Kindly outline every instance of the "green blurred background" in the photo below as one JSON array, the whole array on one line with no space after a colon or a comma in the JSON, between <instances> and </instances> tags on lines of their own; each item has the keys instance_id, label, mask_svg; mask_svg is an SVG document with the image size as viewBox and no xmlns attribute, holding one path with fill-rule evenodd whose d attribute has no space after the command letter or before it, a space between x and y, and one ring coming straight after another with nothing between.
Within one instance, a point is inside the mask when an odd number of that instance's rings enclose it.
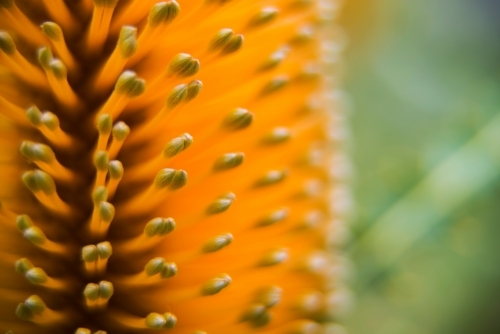
<instances>
[{"instance_id":1,"label":"green blurred background","mask_svg":"<svg viewBox=\"0 0 500 334\"><path fill-rule=\"evenodd\" d=\"M353 101L351 120L352 134L352 152L356 173L353 183L357 206L352 225L353 235L348 247L356 267L353 277L353 288L356 296L354 310L345 321L352 334L438 334L500 333L500 174L500 0L345 0L341 23L350 39L345 55L347 65L345 86Z\"/></svg>"}]
</instances>

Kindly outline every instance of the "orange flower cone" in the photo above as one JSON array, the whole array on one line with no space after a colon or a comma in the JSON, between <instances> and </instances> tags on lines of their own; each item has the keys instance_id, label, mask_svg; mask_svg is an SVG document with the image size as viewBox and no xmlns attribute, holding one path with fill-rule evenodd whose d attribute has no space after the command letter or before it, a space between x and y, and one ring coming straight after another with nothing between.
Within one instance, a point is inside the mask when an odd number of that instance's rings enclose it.
<instances>
[{"instance_id":1,"label":"orange flower cone","mask_svg":"<svg viewBox=\"0 0 500 334\"><path fill-rule=\"evenodd\" d=\"M321 22L339 6L335 1L293 0L170 0L163 2L146 0L0 1L0 331L12 333L147 333L151 332L188 334L303 333L341 333L332 322L332 309L342 296L337 259L328 246L327 235L338 232L331 209L330 142L326 128L333 121L328 105L321 56Z\"/></svg>"}]
</instances>

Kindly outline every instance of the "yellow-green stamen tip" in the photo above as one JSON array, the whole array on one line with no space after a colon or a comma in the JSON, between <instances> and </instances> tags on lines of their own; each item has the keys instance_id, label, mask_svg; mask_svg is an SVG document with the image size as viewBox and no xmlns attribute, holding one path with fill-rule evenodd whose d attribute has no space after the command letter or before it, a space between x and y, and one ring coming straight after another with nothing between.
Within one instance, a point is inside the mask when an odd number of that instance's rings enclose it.
<instances>
[{"instance_id":1,"label":"yellow-green stamen tip","mask_svg":"<svg viewBox=\"0 0 500 334\"><path fill-rule=\"evenodd\" d=\"M226 274L221 274L214 278L213 278L203 285L201 289L201 294L204 296L213 295L218 293L225 288L230 284L232 280L230 276Z\"/></svg>"},{"instance_id":2,"label":"yellow-green stamen tip","mask_svg":"<svg viewBox=\"0 0 500 334\"><path fill-rule=\"evenodd\" d=\"M165 263L162 269L160 274L162 278L169 278L174 276L178 273L178 269L176 264L172 262L167 262L169 263Z\"/></svg>"},{"instance_id":3,"label":"yellow-green stamen tip","mask_svg":"<svg viewBox=\"0 0 500 334\"><path fill-rule=\"evenodd\" d=\"M218 171L230 169L237 167L243 163L244 159L244 153L239 152L241 153L229 153L225 154L217 159L214 165L214 169Z\"/></svg>"},{"instance_id":4,"label":"yellow-green stamen tip","mask_svg":"<svg viewBox=\"0 0 500 334\"><path fill-rule=\"evenodd\" d=\"M237 51L242 47L244 40L244 36L240 34L236 35L235 35L222 47L221 54L229 54L233 53Z\"/></svg>"},{"instance_id":5,"label":"yellow-green stamen tip","mask_svg":"<svg viewBox=\"0 0 500 334\"><path fill-rule=\"evenodd\" d=\"M99 298L99 294L100 290L99 285L94 283L88 283L85 287L83 293L86 299L93 301L97 300Z\"/></svg>"},{"instance_id":6,"label":"yellow-green stamen tip","mask_svg":"<svg viewBox=\"0 0 500 334\"><path fill-rule=\"evenodd\" d=\"M15 271L20 274L26 274L27 271L34 268L34 266L28 259L24 258L20 259L15 262Z\"/></svg>"},{"instance_id":7,"label":"yellow-green stamen tip","mask_svg":"<svg viewBox=\"0 0 500 334\"><path fill-rule=\"evenodd\" d=\"M125 95L130 98L136 97L140 95L144 92L146 84L145 80L138 77L136 73L132 71L124 71L119 77L115 86L115 89L117 93Z\"/></svg>"},{"instance_id":8,"label":"yellow-green stamen tip","mask_svg":"<svg viewBox=\"0 0 500 334\"><path fill-rule=\"evenodd\" d=\"M48 195L52 195L56 190L54 181L50 175L40 170L31 171L25 172L22 176L23 183L34 193L41 191Z\"/></svg>"},{"instance_id":9,"label":"yellow-green stamen tip","mask_svg":"<svg viewBox=\"0 0 500 334\"><path fill-rule=\"evenodd\" d=\"M119 180L123 177L124 171L124 170L123 166L121 162L117 160L113 160L109 162L108 170L110 178L112 179Z\"/></svg>"},{"instance_id":10,"label":"yellow-green stamen tip","mask_svg":"<svg viewBox=\"0 0 500 334\"><path fill-rule=\"evenodd\" d=\"M150 11L148 19L148 24L153 27L156 27L162 24L167 24L174 20L179 14L181 9L179 4L174 0L169 0L171 1L162 2L155 4Z\"/></svg>"},{"instance_id":11,"label":"yellow-green stamen tip","mask_svg":"<svg viewBox=\"0 0 500 334\"><path fill-rule=\"evenodd\" d=\"M167 158L171 158L183 151L187 149L192 143L193 141L193 137L188 133L184 133L184 134L171 140L164 148L163 151L163 156Z\"/></svg>"},{"instance_id":12,"label":"yellow-green stamen tip","mask_svg":"<svg viewBox=\"0 0 500 334\"><path fill-rule=\"evenodd\" d=\"M227 246L233 241L233 237L231 233L227 233L222 235L221 235L214 238L209 241L203 246L202 251L205 253L210 253L218 251Z\"/></svg>"},{"instance_id":13,"label":"yellow-green stamen tip","mask_svg":"<svg viewBox=\"0 0 500 334\"><path fill-rule=\"evenodd\" d=\"M107 172L109 164L109 155L107 151L98 151L94 156L94 164L97 170L101 172Z\"/></svg>"},{"instance_id":14,"label":"yellow-green stamen tip","mask_svg":"<svg viewBox=\"0 0 500 334\"><path fill-rule=\"evenodd\" d=\"M137 42L137 28L132 26L123 26L120 32L118 41L118 45L120 52L120 54L123 59L127 59L133 56L136 52L138 47Z\"/></svg>"},{"instance_id":15,"label":"yellow-green stamen tip","mask_svg":"<svg viewBox=\"0 0 500 334\"><path fill-rule=\"evenodd\" d=\"M188 85L184 84L180 84L180 85L175 86L169 93L167 97L165 105L166 105L167 109L173 109L186 99L188 92Z\"/></svg>"},{"instance_id":16,"label":"yellow-green stamen tip","mask_svg":"<svg viewBox=\"0 0 500 334\"><path fill-rule=\"evenodd\" d=\"M92 199L93 197L93 203L96 205L103 201L106 201L108 197L108 191L106 187L102 186L98 186L94 191L93 194Z\"/></svg>"},{"instance_id":17,"label":"yellow-green stamen tip","mask_svg":"<svg viewBox=\"0 0 500 334\"><path fill-rule=\"evenodd\" d=\"M40 126L42 123L41 119L42 117L42 113L39 109L39 108L33 105L29 107L28 107L26 111L26 114L28 119L32 124L36 126Z\"/></svg>"},{"instance_id":18,"label":"yellow-green stamen tip","mask_svg":"<svg viewBox=\"0 0 500 334\"><path fill-rule=\"evenodd\" d=\"M44 270L40 268L32 268L26 272L25 276L30 283L35 284L43 284L47 282L48 278L48 276Z\"/></svg>"},{"instance_id":19,"label":"yellow-green stamen tip","mask_svg":"<svg viewBox=\"0 0 500 334\"><path fill-rule=\"evenodd\" d=\"M8 33L4 31L0 31L0 50L7 54L7 55L11 55L15 53L17 49L15 44L12 38Z\"/></svg>"},{"instance_id":20,"label":"yellow-green stamen tip","mask_svg":"<svg viewBox=\"0 0 500 334\"><path fill-rule=\"evenodd\" d=\"M107 135L111 133L113 124L113 120L110 114L102 114L98 116L97 123L97 128L99 132L99 134L103 135Z\"/></svg>"},{"instance_id":21,"label":"yellow-green stamen tip","mask_svg":"<svg viewBox=\"0 0 500 334\"><path fill-rule=\"evenodd\" d=\"M223 123L225 127L231 130L238 130L243 129L247 127L252 123L254 116L252 113L245 109L241 108L237 108L226 117Z\"/></svg>"},{"instance_id":22,"label":"yellow-green stamen tip","mask_svg":"<svg viewBox=\"0 0 500 334\"><path fill-rule=\"evenodd\" d=\"M229 193L213 202L206 210L207 214L217 214L226 211L230 206L235 199L236 197L233 193Z\"/></svg>"},{"instance_id":23,"label":"yellow-green stamen tip","mask_svg":"<svg viewBox=\"0 0 500 334\"><path fill-rule=\"evenodd\" d=\"M229 42L234 33L232 29L225 28L220 30L216 33L216 34L212 39L209 45L209 50L216 50L220 49Z\"/></svg>"},{"instance_id":24,"label":"yellow-green stamen tip","mask_svg":"<svg viewBox=\"0 0 500 334\"><path fill-rule=\"evenodd\" d=\"M267 308L269 308L273 307L280 302L282 295L283 291L280 287L276 286L270 286L261 289L258 291L255 297L255 302L263 305Z\"/></svg>"},{"instance_id":25,"label":"yellow-green stamen tip","mask_svg":"<svg viewBox=\"0 0 500 334\"><path fill-rule=\"evenodd\" d=\"M190 55L185 53L179 53L171 60L167 68L167 74L171 76L176 75L180 77L186 77L191 76L195 74L199 71L200 65L199 60L195 59Z\"/></svg>"},{"instance_id":26,"label":"yellow-green stamen tip","mask_svg":"<svg viewBox=\"0 0 500 334\"><path fill-rule=\"evenodd\" d=\"M270 266L278 264L283 262L287 260L288 256L288 250L286 249L279 249L271 252L267 254L259 261L259 265L262 266Z\"/></svg>"},{"instance_id":27,"label":"yellow-green stamen tip","mask_svg":"<svg viewBox=\"0 0 500 334\"><path fill-rule=\"evenodd\" d=\"M145 323L148 328L155 329L161 329L166 324L166 320L161 314L157 313L149 313L145 320Z\"/></svg>"},{"instance_id":28,"label":"yellow-green stamen tip","mask_svg":"<svg viewBox=\"0 0 500 334\"><path fill-rule=\"evenodd\" d=\"M102 222L109 224L113 219L115 214L115 210L114 206L111 203L103 201L99 203L99 216Z\"/></svg>"},{"instance_id":29,"label":"yellow-green stamen tip","mask_svg":"<svg viewBox=\"0 0 500 334\"><path fill-rule=\"evenodd\" d=\"M63 36L63 34L62 30L59 25L54 22L44 22L41 26L42 32L46 37L53 41L58 41L62 40Z\"/></svg>"},{"instance_id":30,"label":"yellow-green stamen tip","mask_svg":"<svg viewBox=\"0 0 500 334\"><path fill-rule=\"evenodd\" d=\"M38 51L38 60L42 67L46 70L50 70L50 63L52 62L53 58L53 56L50 48L48 47L41 47Z\"/></svg>"},{"instance_id":31,"label":"yellow-green stamen tip","mask_svg":"<svg viewBox=\"0 0 500 334\"><path fill-rule=\"evenodd\" d=\"M177 322L177 317L173 314L169 312L166 313L164 313L163 316L165 318L166 322L163 326L163 328L174 328Z\"/></svg>"},{"instance_id":32,"label":"yellow-green stamen tip","mask_svg":"<svg viewBox=\"0 0 500 334\"><path fill-rule=\"evenodd\" d=\"M34 244L37 245L43 245L47 240L46 236L45 235L41 229L35 226L33 226L28 228L23 231L23 236L28 240Z\"/></svg>"},{"instance_id":33,"label":"yellow-green stamen tip","mask_svg":"<svg viewBox=\"0 0 500 334\"><path fill-rule=\"evenodd\" d=\"M112 247L110 243L110 242L105 241L105 242L98 243L96 246L98 255L100 259L108 259L112 254Z\"/></svg>"},{"instance_id":34,"label":"yellow-green stamen tip","mask_svg":"<svg viewBox=\"0 0 500 334\"><path fill-rule=\"evenodd\" d=\"M125 124L124 122L120 121L113 126L112 133L114 138L119 142L120 142L124 141L129 134L130 132L130 127Z\"/></svg>"},{"instance_id":35,"label":"yellow-green stamen tip","mask_svg":"<svg viewBox=\"0 0 500 334\"><path fill-rule=\"evenodd\" d=\"M44 112L42 115L41 120L42 124L43 124L49 129L53 131L58 128L60 124L59 120L57 116L51 112Z\"/></svg>"},{"instance_id":36,"label":"yellow-green stamen tip","mask_svg":"<svg viewBox=\"0 0 500 334\"><path fill-rule=\"evenodd\" d=\"M88 245L83 247L81 252L82 258L84 262L94 262L98 260L99 254L97 247L94 245Z\"/></svg>"},{"instance_id":37,"label":"yellow-green stamen tip","mask_svg":"<svg viewBox=\"0 0 500 334\"><path fill-rule=\"evenodd\" d=\"M146 264L145 268L145 272L147 276L152 276L160 273L165 265L165 259L160 257L158 257L151 260Z\"/></svg>"},{"instance_id":38,"label":"yellow-green stamen tip","mask_svg":"<svg viewBox=\"0 0 500 334\"><path fill-rule=\"evenodd\" d=\"M18 230L22 232L28 228L32 227L33 225L33 223L30 217L26 215L20 215L16 217L16 226Z\"/></svg>"},{"instance_id":39,"label":"yellow-green stamen tip","mask_svg":"<svg viewBox=\"0 0 500 334\"><path fill-rule=\"evenodd\" d=\"M185 98L185 101L188 102L196 98L202 90L203 88L203 83L199 80L192 80L188 85L187 90L187 94Z\"/></svg>"},{"instance_id":40,"label":"yellow-green stamen tip","mask_svg":"<svg viewBox=\"0 0 500 334\"><path fill-rule=\"evenodd\" d=\"M187 182L187 173L183 170L177 170L167 168L160 170L157 175L154 182L156 188L160 189L167 188L167 187L171 190L175 190L180 188L184 186Z\"/></svg>"},{"instance_id":41,"label":"yellow-green stamen tip","mask_svg":"<svg viewBox=\"0 0 500 334\"><path fill-rule=\"evenodd\" d=\"M23 141L20 148L21 153L28 159L35 162L40 161L49 164L55 161L55 155L53 151L49 146L42 144L32 142L28 141Z\"/></svg>"},{"instance_id":42,"label":"yellow-green stamen tip","mask_svg":"<svg viewBox=\"0 0 500 334\"><path fill-rule=\"evenodd\" d=\"M159 236L163 236L171 232L175 229L176 225L175 221L171 218L154 218L147 223L145 227L144 232L146 236L151 237L158 235Z\"/></svg>"},{"instance_id":43,"label":"yellow-green stamen tip","mask_svg":"<svg viewBox=\"0 0 500 334\"><path fill-rule=\"evenodd\" d=\"M114 288L112 283L108 281L101 281L99 284L99 297L107 300L111 298L114 292Z\"/></svg>"}]
</instances>

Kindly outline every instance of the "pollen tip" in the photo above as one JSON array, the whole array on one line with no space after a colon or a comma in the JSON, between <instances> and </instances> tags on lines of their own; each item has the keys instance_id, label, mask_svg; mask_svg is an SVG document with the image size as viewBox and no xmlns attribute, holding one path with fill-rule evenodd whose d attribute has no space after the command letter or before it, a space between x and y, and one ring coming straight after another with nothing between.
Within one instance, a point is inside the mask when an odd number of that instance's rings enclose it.
<instances>
[{"instance_id":1,"label":"pollen tip","mask_svg":"<svg viewBox=\"0 0 500 334\"><path fill-rule=\"evenodd\" d=\"M9 33L0 30L0 50L7 54L7 55L11 55L15 53L17 49L13 39L12 38Z\"/></svg>"},{"instance_id":2,"label":"pollen tip","mask_svg":"<svg viewBox=\"0 0 500 334\"><path fill-rule=\"evenodd\" d=\"M49 146L42 144L32 142L28 141L23 141L21 145L20 150L23 156L30 160L35 161L41 161L45 163L49 164L55 161L55 155L53 151Z\"/></svg>"},{"instance_id":3,"label":"pollen tip","mask_svg":"<svg viewBox=\"0 0 500 334\"><path fill-rule=\"evenodd\" d=\"M202 81L198 80L192 80L188 85L187 89L187 93L186 98L185 97L186 102L190 101L196 98L202 90L203 89L203 85Z\"/></svg>"},{"instance_id":4,"label":"pollen tip","mask_svg":"<svg viewBox=\"0 0 500 334\"><path fill-rule=\"evenodd\" d=\"M120 121L113 126L112 132L113 136L117 141L122 142L126 139L130 132L130 127L124 123L125 122Z\"/></svg>"},{"instance_id":5,"label":"pollen tip","mask_svg":"<svg viewBox=\"0 0 500 334\"><path fill-rule=\"evenodd\" d=\"M249 23L249 27L256 27L264 24L269 22L275 18L278 15L279 11L276 7L265 7L251 19Z\"/></svg>"},{"instance_id":6,"label":"pollen tip","mask_svg":"<svg viewBox=\"0 0 500 334\"><path fill-rule=\"evenodd\" d=\"M222 47L221 54L230 54L235 52L239 50L242 46L244 41L244 37L242 34L238 34L231 37L231 39Z\"/></svg>"},{"instance_id":7,"label":"pollen tip","mask_svg":"<svg viewBox=\"0 0 500 334\"><path fill-rule=\"evenodd\" d=\"M112 204L108 202L103 201L99 203L99 216L102 221L109 224L113 219L115 214L115 209L113 205Z\"/></svg>"},{"instance_id":8,"label":"pollen tip","mask_svg":"<svg viewBox=\"0 0 500 334\"><path fill-rule=\"evenodd\" d=\"M27 307L24 303L20 303L16 308L15 313L18 318L25 321L29 321L33 319L35 315L33 311Z\"/></svg>"},{"instance_id":9,"label":"pollen tip","mask_svg":"<svg viewBox=\"0 0 500 334\"><path fill-rule=\"evenodd\" d=\"M24 305L29 309L35 314L39 314L43 313L46 309L47 307L43 300L38 296L37 295L33 295L29 297L24 301Z\"/></svg>"},{"instance_id":10,"label":"pollen tip","mask_svg":"<svg viewBox=\"0 0 500 334\"><path fill-rule=\"evenodd\" d=\"M173 176L175 172L175 170L170 168L166 168L161 170L157 173L157 174L154 181L154 184L156 188L161 189L166 188L172 181Z\"/></svg>"},{"instance_id":11,"label":"pollen tip","mask_svg":"<svg viewBox=\"0 0 500 334\"><path fill-rule=\"evenodd\" d=\"M111 133L113 124L113 120L111 115L107 114L102 114L98 116L97 123L97 128L99 132L99 134L103 135L107 135Z\"/></svg>"},{"instance_id":12,"label":"pollen tip","mask_svg":"<svg viewBox=\"0 0 500 334\"><path fill-rule=\"evenodd\" d=\"M180 136L173 139L164 147L163 152L163 156L166 158L171 158L183 151L185 150L191 145L193 141L193 137L188 133L185 133Z\"/></svg>"},{"instance_id":13,"label":"pollen tip","mask_svg":"<svg viewBox=\"0 0 500 334\"><path fill-rule=\"evenodd\" d=\"M209 50L218 50L224 47L229 41L233 35L234 34L233 30L228 28L224 28L224 29L219 30L215 35L210 42L209 46Z\"/></svg>"},{"instance_id":14,"label":"pollen tip","mask_svg":"<svg viewBox=\"0 0 500 334\"><path fill-rule=\"evenodd\" d=\"M48 22L45 22L40 26L42 30L42 33L48 38L53 41L60 41L64 35L60 26L54 22L46 21Z\"/></svg>"},{"instance_id":15,"label":"pollen tip","mask_svg":"<svg viewBox=\"0 0 500 334\"><path fill-rule=\"evenodd\" d=\"M166 235L170 233L175 229L176 225L175 221L171 218L159 218L159 217L151 220L147 223L145 227L144 232L148 237L152 237L156 235L161 236Z\"/></svg>"},{"instance_id":16,"label":"pollen tip","mask_svg":"<svg viewBox=\"0 0 500 334\"><path fill-rule=\"evenodd\" d=\"M109 153L106 151L100 150L99 152L98 150L94 156L94 164L97 170L101 172L107 172L109 164Z\"/></svg>"},{"instance_id":17,"label":"pollen tip","mask_svg":"<svg viewBox=\"0 0 500 334\"><path fill-rule=\"evenodd\" d=\"M215 252L222 249L230 244L233 240L233 236L230 232L225 234L221 235L214 238L210 240L203 246L202 251L204 253L210 253Z\"/></svg>"},{"instance_id":18,"label":"pollen tip","mask_svg":"<svg viewBox=\"0 0 500 334\"><path fill-rule=\"evenodd\" d=\"M34 268L34 265L28 259L24 258L23 258L16 261L14 266L17 273L25 275L29 270Z\"/></svg>"},{"instance_id":19,"label":"pollen tip","mask_svg":"<svg viewBox=\"0 0 500 334\"><path fill-rule=\"evenodd\" d=\"M38 49L38 60L41 66L46 70L51 70L50 65L53 60L53 57L52 52L50 48L46 46L45 46Z\"/></svg>"},{"instance_id":20,"label":"pollen tip","mask_svg":"<svg viewBox=\"0 0 500 334\"><path fill-rule=\"evenodd\" d=\"M163 324L163 328L174 328L177 322L177 317L173 314L169 312L166 313L164 313L163 316L164 317L166 321L164 325Z\"/></svg>"},{"instance_id":21,"label":"pollen tip","mask_svg":"<svg viewBox=\"0 0 500 334\"><path fill-rule=\"evenodd\" d=\"M107 300L111 298L114 292L114 287L112 283L108 281L104 281L99 282L99 297Z\"/></svg>"},{"instance_id":22,"label":"pollen tip","mask_svg":"<svg viewBox=\"0 0 500 334\"><path fill-rule=\"evenodd\" d=\"M103 201L106 201L108 197L108 191L106 187L102 186L98 186L94 191L92 197L94 204L96 205Z\"/></svg>"},{"instance_id":23,"label":"pollen tip","mask_svg":"<svg viewBox=\"0 0 500 334\"><path fill-rule=\"evenodd\" d=\"M257 292L255 296L255 302L263 305L267 308L269 308L273 307L280 302L282 295L283 291L280 287L276 286L270 286L262 288L258 291Z\"/></svg>"},{"instance_id":24,"label":"pollen tip","mask_svg":"<svg viewBox=\"0 0 500 334\"><path fill-rule=\"evenodd\" d=\"M85 287L83 293L84 297L89 300L92 301L94 301L98 299L99 297L100 288L98 284L92 283L88 283Z\"/></svg>"},{"instance_id":25,"label":"pollen tip","mask_svg":"<svg viewBox=\"0 0 500 334\"><path fill-rule=\"evenodd\" d=\"M200 65L199 60L194 58L190 55L185 53L180 53L173 57L173 58L170 62L167 67L167 73L170 77L176 75L180 77L188 77L194 75L199 71Z\"/></svg>"},{"instance_id":26,"label":"pollen tip","mask_svg":"<svg viewBox=\"0 0 500 334\"><path fill-rule=\"evenodd\" d=\"M262 316L265 312L266 311L266 307L264 305L260 304L254 304L247 308L240 318L240 321L244 322L247 321L253 321L257 319Z\"/></svg>"},{"instance_id":27,"label":"pollen tip","mask_svg":"<svg viewBox=\"0 0 500 334\"><path fill-rule=\"evenodd\" d=\"M161 329L166 323L167 322L165 318L161 314L153 312L153 313L148 314L145 320L145 323L148 328L155 329Z\"/></svg>"},{"instance_id":28,"label":"pollen tip","mask_svg":"<svg viewBox=\"0 0 500 334\"><path fill-rule=\"evenodd\" d=\"M130 98L136 97L140 95L144 92L146 84L145 80L138 77L136 73L132 71L127 70L122 73L116 82L115 89L117 93L125 95Z\"/></svg>"},{"instance_id":29,"label":"pollen tip","mask_svg":"<svg viewBox=\"0 0 500 334\"><path fill-rule=\"evenodd\" d=\"M160 273L164 267L165 265L165 259L160 257L158 257L151 260L146 264L145 268L145 272L147 276L152 276Z\"/></svg>"},{"instance_id":30,"label":"pollen tip","mask_svg":"<svg viewBox=\"0 0 500 334\"><path fill-rule=\"evenodd\" d=\"M42 123L42 113L34 104L26 109L26 114L29 121L35 126L40 126Z\"/></svg>"},{"instance_id":31,"label":"pollen tip","mask_svg":"<svg viewBox=\"0 0 500 334\"><path fill-rule=\"evenodd\" d=\"M286 249L277 249L267 254L259 261L258 265L261 266L271 266L282 263L288 259L288 250Z\"/></svg>"},{"instance_id":32,"label":"pollen tip","mask_svg":"<svg viewBox=\"0 0 500 334\"><path fill-rule=\"evenodd\" d=\"M263 138L262 143L264 144L268 144L268 145L281 143L286 141L291 138L291 133L289 129L285 127L278 127L273 129L270 133Z\"/></svg>"},{"instance_id":33,"label":"pollen tip","mask_svg":"<svg viewBox=\"0 0 500 334\"><path fill-rule=\"evenodd\" d=\"M22 176L23 183L33 192L41 191L49 195L53 194L56 190L54 181L50 175L40 170L31 171L25 172Z\"/></svg>"},{"instance_id":34,"label":"pollen tip","mask_svg":"<svg viewBox=\"0 0 500 334\"><path fill-rule=\"evenodd\" d=\"M230 284L232 280L230 276L227 274L221 274L211 279L201 287L201 293L204 297L205 296L213 295L218 293L225 288Z\"/></svg>"},{"instance_id":35,"label":"pollen tip","mask_svg":"<svg viewBox=\"0 0 500 334\"><path fill-rule=\"evenodd\" d=\"M117 160L113 160L109 162L109 164L108 169L110 178L112 179L119 180L123 177L124 171L124 170L123 166L121 162Z\"/></svg>"},{"instance_id":36,"label":"pollen tip","mask_svg":"<svg viewBox=\"0 0 500 334\"><path fill-rule=\"evenodd\" d=\"M98 260L99 254L97 247L94 245L86 245L88 246L84 246L81 251L81 255L84 262L94 262Z\"/></svg>"},{"instance_id":37,"label":"pollen tip","mask_svg":"<svg viewBox=\"0 0 500 334\"><path fill-rule=\"evenodd\" d=\"M176 264L172 262L167 262L169 263L165 263L162 269L160 274L162 278L169 278L174 276L177 275L178 271L178 268Z\"/></svg>"},{"instance_id":38,"label":"pollen tip","mask_svg":"<svg viewBox=\"0 0 500 334\"><path fill-rule=\"evenodd\" d=\"M16 218L16 226L19 231L22 232L28 228L32 227L33 225L33 223L30 217L26 215L22 214L24 215L18 215Z\"/></svg>"},{"instance_id":39,"label":"pollen tip","mask_svg":"<svg viewBox=\"0 0 500 334\"><path fill-rule=\"evenodd\" d=\"M65 80L68 75L68 70L62 61L58 59L53 59L50 63L49 65L50 69L56 78L56 79L61 80Z\"/></svg>"},{"instance_id":40,"label":"pollen tip","mask_svg":"<svg viewBox=\"0 0 500 334\"><path fill-rule=\"evenodd\" d=\"M223 124L227 129L232 130L238 130L243 129L249 126L252 122L254 117L253 113L252 113L245 109L241 108L236 108L224 119Z\"/></svg>"},{"instance_id":41,"label":"pollen tip","mask_svg":"<svg viewBox=\"0 0 500 334\"><path fill-rule=\"evenodd\" d=\"M176 18L180 12L181 8L179 4L174 0L168 0L170 1L161 2L154 5L150 11L148 19L148 24L153 27L156 27L162 24L168 24Z\"/></svg>"},{"instance_id":42,"label":"pollen tip","mask_svg":"<svg viewBox=\"0 0 500 334\"><path fill-rule=\"evenodd\" d=\"M176 170L173 177L171 184L170 183L169 188L172 190L176 190L182 188L187 182L187 172L186 172L183 170Z\"/></svg>"},{"instance_id":43,"label":"pollen tip","mask_svg":"<svg viewBox=\"0 0 500 334\"><path fill-rule=\"evenodd\" d=\"M48 276L44 270L40 268L32 268L25 273L25 276L30 283L34 284L38 284L38 285L46 283L48 279Z\"/></svg>"},{"instance_id":44,"label":"pollen tip","mask_svg":"<svg viewBox=\"0 0 500 334\"><path fill-rule=\"evenodd\" d=\"M255 186L258 187L266 186L270 185L275 184L285 179L285 178L287 174L285 171L277 170L272 170L267 173L261 178L256 181Z\"/></svg>"},{"instance_id":45,"label":"pollen tip","mask_svg":"<svg viewBox=\"0 0 500 334\"><path fill-rule=\"evenodd\" d=\"M57 116L51 112L47 112L49 111L42 113L41 121L48 129L52 131L56 130L59 126L60 124L59 120Z\"/></svg>"},{"instance_id":46,"label":"pollen tip","mask_svg":"<svg viewBox=\"0 0 500 334\"><path fill-rule=\"evenodd\" d=\"M214 165L214 170L217 171L227 170L230 169L235 168L242 164L244 160L244 153L239 152L237 153L228 153L223 155L217 159Z\"/></svg>"},{"instance_id":47,"label":"pollen tip","mask_svg":"<svg viewBox=\"0 0 500 334\"><path fill-rule=\"evenodd\" d=\"M175 86L169 93L166 100L166 107L169 109L173 109L186 99L188 92L188 85L184 84L180 84L180 85Z\"/></svg>"},{"instance_id":48,"label":"pollen tip","mask_svg":"<svg viewBox=\"0 0 500 334\"><path fill-rule=\"evenodd\" d=\"M133 56L136 52L138 47L137 40L137 29L136 27L125 25L127 26L123 26L120 32L118 43L120 54L123 59L127 59Z\"/></svg>"},{"instance_id":49,"label":"pollen tip","mask_svg":"<svg viewBox=\"0 0 500 334\"><path fill-rule=\"evenodd\" d=\"M209 215L221 213L227 210L231 205L235 198L235 195L232 193L228 193L230 194L221 197L215 201L208 207L206 211Z\"/></svg>"},{"instance_id":50,"label":"pollen tip","mask_svg":"<svg viewBox=\"0 0 500 334\"><path fill-rule=\"evenodd\" d=\"M102 242L101 242L96 245L98 256L101 259L108 259L112 254L112 247L110 242L106 241Z\"/></svg>"}]
</instances>

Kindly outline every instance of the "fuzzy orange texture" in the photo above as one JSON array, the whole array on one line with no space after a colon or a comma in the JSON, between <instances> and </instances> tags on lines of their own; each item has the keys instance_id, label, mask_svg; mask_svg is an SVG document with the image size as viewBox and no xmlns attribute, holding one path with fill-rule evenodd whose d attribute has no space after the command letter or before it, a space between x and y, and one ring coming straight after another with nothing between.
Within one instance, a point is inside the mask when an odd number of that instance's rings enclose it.
<instances>
[{"instance_id":1,"label":"fuzzy orange texture","mask_svg":"<svg viewBox=\"0 0 500 334\"><path fill-rule=\"evenodd\" d=\"M325 88L320 60L321 16L338 5L335 1L279 0L168 0L79 1L47 0L37 2L0 0L0 98L0 241L0 332L25 333L141 333L150 332L232 334L259 333L338 333L341 328L331 324L331 309L341 292L337 259L327 246L326 235L340 227L331 225L333 215L328 208L330 148L326 128L331 116L325 105ZM112 255L95 252L111 245Z\"/></svg>"}]
</instances>

